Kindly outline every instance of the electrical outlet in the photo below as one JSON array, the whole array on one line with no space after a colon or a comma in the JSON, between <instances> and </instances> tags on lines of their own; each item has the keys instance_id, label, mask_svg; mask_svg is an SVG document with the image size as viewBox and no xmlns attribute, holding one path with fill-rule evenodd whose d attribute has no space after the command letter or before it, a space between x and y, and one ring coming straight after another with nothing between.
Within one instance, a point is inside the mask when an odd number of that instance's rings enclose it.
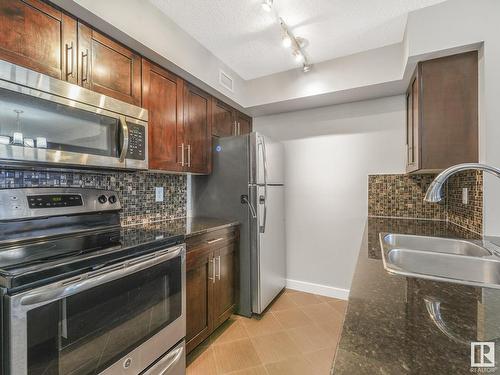
<instances>
[{"instance_id":1,"label":"electrical outlet","mask_svg":"<svg viewBox=\"0 0 500 375\"><path fill-rule=\"evenodd\" d=\"M469 204L468 203L468 188L463 188L462 191L462 203L465 205Z\"/></svg>"},{"instance_id":2,"label":"electrical outlet","mask_svg":"<svg viewBox=\"0 0 500 375\"><path fill-rule=\"evenodd\" d=\"M155 187L155 201L158 202L163 202L164 200L164 188L162 187Z\"/></svg>"}]
</instances>

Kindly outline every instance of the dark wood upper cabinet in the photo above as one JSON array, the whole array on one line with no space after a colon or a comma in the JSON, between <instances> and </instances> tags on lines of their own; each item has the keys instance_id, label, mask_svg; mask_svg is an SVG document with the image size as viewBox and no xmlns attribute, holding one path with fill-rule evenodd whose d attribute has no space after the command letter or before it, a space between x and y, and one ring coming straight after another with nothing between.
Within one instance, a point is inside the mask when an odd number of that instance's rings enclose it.
<instances>
[{"instance_id":1,"label":"dark wood upper cabinet","mask_svg":"<svg viewBox=\"0 0 500 375\"><path fill-rule=\"evenodd\" d=\"M141 56L130 50L103 35L84 24L78 22L78 46L79 80L80 85L96 92L139 106L141 105Z\"/></svg>"},{"instance_id":2,"label":"dark wood upper cabinet","mask_svg":"<svg viewBox=\"0 0 500 375\"><path fill-rule=\"evenodd\" d=\"M252 130L252 118L240 112L237 112L236 119L238 135L249 134Z\"/></svg>"},{"instance_id":3,"label":"dark wood upper cabinet","mask_svg":"<svg viewBox=\"0 0 500 375\"><path fill-rule=\"evenodd\" d=\"M212 135L217 137L236 136L250 133L252 130L252 118L240 112L215 98L213 98L213 114Z\"/></svg>"},{"instance_id":4,"label":"dark wood upper cabinet","mask_svg":"<svg viewBox=\"0 0 500 375\"><path fill-rule=\"evenodd\" d=\"M184 90L184 117L183 138L186 155L185 162L185 171L193 173L208 174L211 172L211 131L212 115L211 96L192 85L186 84Z\"/></svg>"},{"instance_id":5,"label":"dark wood upper cabinet","mask_svg":"<svg viewBox=\"0 0 500 375\"><path fill-rule=\"evenodd\" d=\"M147 60L143 59L142 66L142 96L143 100L142 104L149 112L148 132L149 138L149 165L150 169L164 170L169 171L183 171L182 160L182 144L184 81L173 74L152 63Z\"/></svg>"},{"instance_id":6,"label":"dark wood upper cabinet","mask_svg":"<svg viewBox=\"0 0 500 375\"><path fill-rule=\"evenodd\" d=\"M407 172L430 172L439 171L456 164L478 161L478 51L474 51L426 61L419 63L407 92Z\"/></svg>"},{"instance_id":7,"label":"dark wood upper cabinet","mask_svg":"<svg viewBox=\"0 0 500 375\"><path fill-rule=\"evenodd\" d=\"M224 137L236 135L236 129L235 110L228 105L213 97L212 104L212 114L213 118L212 127L212 135L219 137Z\"/></svg>"},{"instance_id":8,"label":"dark wood upper cabinet","mask_svg":"<svg viewBox=\"0 0 500 375\"><path fill-rule=\"evenodd\" d=\"M77 61L76 57L77 39L77 23L75 19L43 2L36 0L0 0L0 59L14 63L53 77L75 83L77 82Z\"/></svg>"},{"instance_id":9,"label":"dark wood upper cabinet","mask_svg":"<svg viewBox=\"0 0 500 375\"><path fill-rule=\"evenodd\" d=\"M203 174L211 174L211 136L230 136L250 133L252 119L164 69L144 59L138 54L57 8L39 0L0 0L0 59L8 61L56 78L70 82L107 96L138 106L142 106L149 110L149 164L151 169L164 171Z\"/></svg>"}]
</instances>

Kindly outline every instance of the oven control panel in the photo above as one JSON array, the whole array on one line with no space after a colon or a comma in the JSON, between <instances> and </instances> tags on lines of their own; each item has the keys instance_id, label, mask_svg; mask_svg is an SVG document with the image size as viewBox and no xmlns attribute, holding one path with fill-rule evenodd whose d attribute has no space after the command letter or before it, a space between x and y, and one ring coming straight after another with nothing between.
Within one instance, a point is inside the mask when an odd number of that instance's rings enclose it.
<instances>
[{"instance_id":1,"label":"oven control panel","mask_svg":"<svg viewBox=\"0 0 500 375\"><path fill-rule=\"evenodd\" d=\"M121 209L121 205L116 192L95 189L75 188L27 188L25 189L8 189L0 190L0 221L17 220L40 217L46 217L100 212L109 211L117 211Z\"/></svg>"},{"instance_id":2,"label":"oven control panel","mask_svg":"<svg viewBox=\"0 0 500 375\"><path fill-rule=\"evenodd\" d=\"M51 195L28 195L28 205L30 209L50 208L83 206L83 201L81 195L75 194L53 194Z\"/></svg>"}]
</instances>

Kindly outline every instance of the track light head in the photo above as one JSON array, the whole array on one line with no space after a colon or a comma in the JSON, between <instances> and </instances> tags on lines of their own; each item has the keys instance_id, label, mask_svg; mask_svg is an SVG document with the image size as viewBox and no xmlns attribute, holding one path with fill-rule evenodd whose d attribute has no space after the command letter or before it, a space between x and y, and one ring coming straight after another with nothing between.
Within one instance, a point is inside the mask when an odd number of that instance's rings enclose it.
<instances>
[{"instance_id":1,"label":"track light head","mask_svg":"<svg viewBox=\"0 0 500 375\"><path fill-rule=\"evenodd\" d=\"M292 45L292 39L288 33L284 33L282 39L282 45L286 48L290 48Z\"/></svg>"},{"instance_id":2,"label":"track light head","mask_svg":"<svg viewBox=\"0 0 500 375\"><path fill-rule=\"evenodd\" d=\"M297 62L301 63L305 61L305 58L303 54L300 50L295 50L293 53L294 57Z\"/></svg>"},{"instance_id":3,"label":"track light head","mask_svg":"<svg viewBox=\"0 0 500 375\"><path fill-rule=\"evenodd\" d=\"M269 12L271 12L273 7L273 0L263 0L261 4L262 7L264 11Z\"/></svg>"}]
</instances>

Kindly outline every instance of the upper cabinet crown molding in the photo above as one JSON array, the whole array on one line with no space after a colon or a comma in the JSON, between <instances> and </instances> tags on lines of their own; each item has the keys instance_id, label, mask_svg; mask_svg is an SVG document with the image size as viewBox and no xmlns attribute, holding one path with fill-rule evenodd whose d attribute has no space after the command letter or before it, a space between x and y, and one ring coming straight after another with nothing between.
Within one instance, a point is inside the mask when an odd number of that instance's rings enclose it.
<instances>
[{"instance_id":1,"label":"upper cabinet crown molding","mask_svg":"<svg viewBox=\"0 0 500 375\"><path fill-rule=\"evenodd\" d=\"M418 172L436 172L456 164L472 162L477 162L479 157L478 114L478 51L473 51L422 62L418 64L407 91L407 173Z\"/></svg>"}]
</instances>

